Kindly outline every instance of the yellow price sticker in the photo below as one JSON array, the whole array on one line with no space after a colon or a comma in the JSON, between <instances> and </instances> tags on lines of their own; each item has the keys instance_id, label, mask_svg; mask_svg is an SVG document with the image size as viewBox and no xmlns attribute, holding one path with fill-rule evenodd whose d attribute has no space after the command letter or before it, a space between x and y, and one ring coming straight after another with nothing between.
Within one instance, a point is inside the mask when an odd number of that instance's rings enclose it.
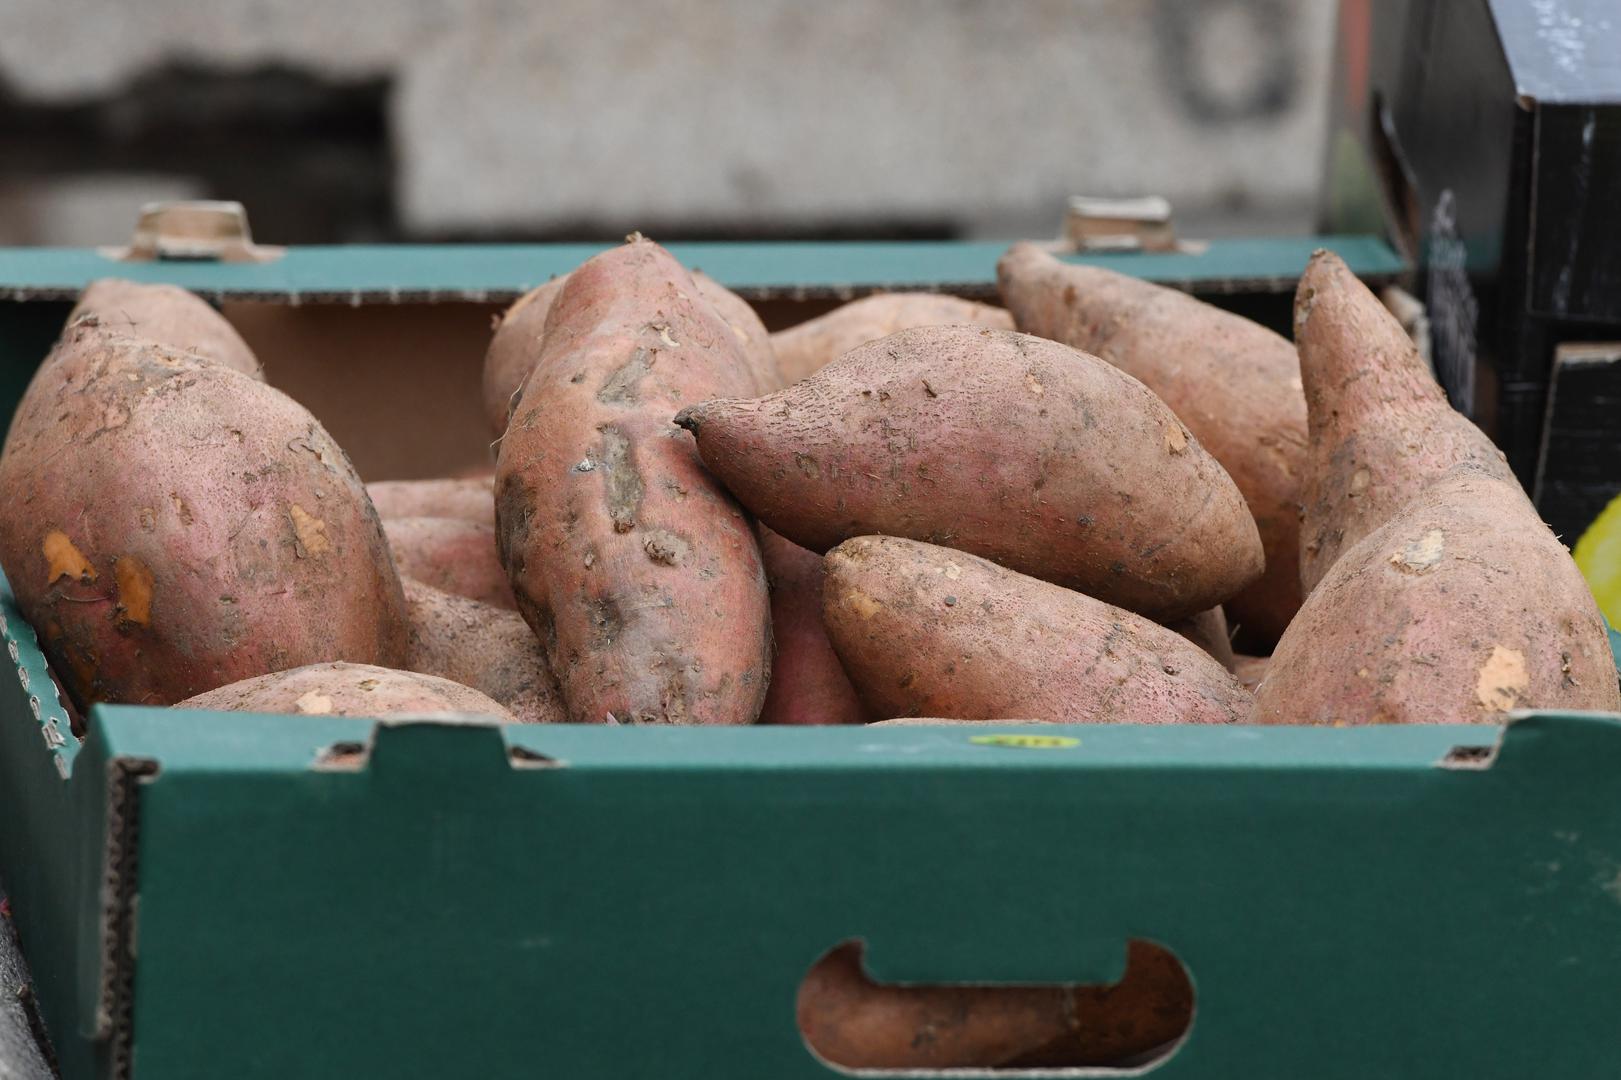
<instances>
[{"instance_id":1,"label":"yellow price sticker","mask_svg":"<svg viewBox=\"0 0 1621 1080\"><path fill-rule=\"evenodd\" d=\"M1062 736L1006 733L1007 734L986 734L971 736L969 740L971 744L1026 749L1068 749L1080 746L1081 740L1074 737Z\"/></svg>"}]
</instances>

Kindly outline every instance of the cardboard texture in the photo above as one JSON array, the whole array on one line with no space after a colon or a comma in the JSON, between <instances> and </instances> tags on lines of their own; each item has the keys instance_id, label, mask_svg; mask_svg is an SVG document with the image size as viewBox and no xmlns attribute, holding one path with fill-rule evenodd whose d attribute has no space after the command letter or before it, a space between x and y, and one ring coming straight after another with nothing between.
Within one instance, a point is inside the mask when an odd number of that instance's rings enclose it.
<instances>
[{"instance_id":1,"label":"cardboard texture","mask_svg":"<svg viewBox=\"0 0 1621 1080\"><path fill-rule=\"evenodd\" d=\"M1153 1075L1176 1078L1611 1076L1621 1046L1611 1015L1621 995L1621 824L1613 780L1621 769L1621 717L1535 715L1506 726L1325 729L1058 727L739 729L476 726L98 707L83 746L73 740L37 644L0 576L0 866L42 1017L66 1080L216 1077L832 1077L796 1032L794 994L810 965L838 942L864 939L871 974L885 982L1104 983L1121 976L1128 939L1160 941L1183 961L1198 991L1192 1030ZM8 376L42 356L66 312L62 303L0 304ZM315 347L335 326L326 364L388 330L366 312L342 328L294 313L262 337ZM264 266L148 264L163 279L218 283L299 266L299 250ZM0 284L51 296L84 280L0 251ZM1063 739L986 741L984 734L1022 732Z\"/></svg>"}]
</instances>

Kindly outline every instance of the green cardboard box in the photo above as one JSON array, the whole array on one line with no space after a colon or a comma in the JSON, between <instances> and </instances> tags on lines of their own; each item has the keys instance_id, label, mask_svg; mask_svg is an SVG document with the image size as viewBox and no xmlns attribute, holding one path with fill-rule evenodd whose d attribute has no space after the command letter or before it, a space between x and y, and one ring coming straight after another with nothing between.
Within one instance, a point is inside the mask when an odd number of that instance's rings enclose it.
<instances>
[{"instance_id":1,"label":"green cardboard box","mask_svg":"<svg viewBox=\"0 0 1621 1080\"><path fill-rule=\"evenodd\" d=\"M1621 1056L1621 717L1536 714L1499 726L1317 729L1085 727L734 729L485 726L98 707L82 746L72 737L35 640L0 577L0 873L33 975L37 1009L67 1079L232 1077L830 1077L838 1074L804 1047L794 1020L795 991L812 963L839 942L862 940L873 976L891 982L1108 983L1121 977L1128 940L1152 940L1176 952L1197 989L1191 1028L1152 1063L1156 1078L1613 1077ZM265 303L242 319L300 318L335 298L318 329L351 317L376 331L369 307L420 292L462 321L582 258L580 249L293 250L276 263L109 266L94 252L0 252L0 326L37 331L0 335L8 379L20 386L60 326L64 302L87 280L116 271L192 285L227 304ZM941 284L973 291L990 281L997 247L853 246L842 254L762 244L678 252L745 293Z\"/></svg>"}]
</instances>

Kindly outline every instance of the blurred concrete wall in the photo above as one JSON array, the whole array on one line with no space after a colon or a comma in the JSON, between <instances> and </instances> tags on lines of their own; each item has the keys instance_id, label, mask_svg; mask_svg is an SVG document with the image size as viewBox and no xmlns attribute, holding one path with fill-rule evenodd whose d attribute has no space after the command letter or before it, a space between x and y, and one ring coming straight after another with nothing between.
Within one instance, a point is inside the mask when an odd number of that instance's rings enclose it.
<instances>
[{"instance_id":1,"label":"blurred concrete wall","mask_svg":"<svg viewBox=\"0 0 1621 1080\"><path fill-rule=\"evenodd\" d=\"M1319 176L1334 5L1332 0L564 0L550 2L359 0L320 6L304 0L6 0L0 42L0 81L19 102L62 102L114 97L146 68L179 60L225 70L287 64L325 77L386 77L398 226L409 235L609 233L630 228L812 232L886 226L971 235L1050 233L1067 194L1163 194L1204 230L1305 228ZM56 234L96 216L88 206L56 215ZM53 214L36 185L29 213L35 228Z\"/></svg>"}]
</instances>

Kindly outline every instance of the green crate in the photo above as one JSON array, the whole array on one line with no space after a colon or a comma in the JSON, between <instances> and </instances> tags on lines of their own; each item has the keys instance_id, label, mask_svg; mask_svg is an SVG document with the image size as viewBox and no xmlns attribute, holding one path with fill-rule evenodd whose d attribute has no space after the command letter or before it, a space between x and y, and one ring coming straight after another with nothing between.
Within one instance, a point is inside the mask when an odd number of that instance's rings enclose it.
<instances>
[{"instance_id":1,"label":"green crate","mask_svg":"<svg viewBox=\"0 0 1621 1080\"><path fill-rule=\"evenodd\" d=\"M798 1037L793 999L806 969L835 943L861 938L875 976L898 982L1109 982L1121 976L1128 939L1158 940L1182 958L1198 990L1192 1029L1153 1075L1170 1078L1609 1077L1621 1055L1613 1011L1621 996L1621 717L1529 714L1507 725L1335 729L1082 727L738 729L481 726L98 707L83 746L73 740L34 637L0 576L0 628L11 665L0 676L0 865L44 1020L67 1080L217 1077L832 1077ZM0 251L0 285L31 298L9 309L38 320L33 361L61 321L60 300L107 266ZM304 264L297 250L270 267L154 263L148 275L238 296ZM297 278L293 297L357 290L360 303L412 288L407 255L380 265L375 278ZM940 284L945 279L847 271L845 283ZM507 278L475 280L484 297L512 295L532 279ZM1000 745L985 734L1065 735L1060 745ZM778 287L744 272L746 248L726 283Z\"/></svg>"}]
</instances>

